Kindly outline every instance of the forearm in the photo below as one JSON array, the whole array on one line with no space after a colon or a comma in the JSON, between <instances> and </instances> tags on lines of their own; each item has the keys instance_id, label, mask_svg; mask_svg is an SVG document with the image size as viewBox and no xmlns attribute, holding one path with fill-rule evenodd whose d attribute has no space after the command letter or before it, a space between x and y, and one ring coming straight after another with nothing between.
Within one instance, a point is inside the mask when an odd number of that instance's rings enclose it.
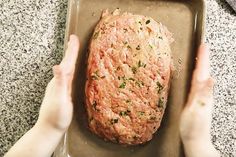
<instances>
[{"instance_id":1,"label":"forearm","mask_svg":"<svg viewBox=\"0 0 236 157\"><path fill-rule=\"evenodd\" d=\"M40 126L37 124L25 134L9 151L5 156L6 157L33 157L31 156L38 157L50 157L53 152L58 144L60 140L63 135L63 132L60 131L46 126Z\"/></svg>"},{"instance_id":2,"label":"forearm","mask_svg":"<svg viewBox=\"0 0 236 157\"><path fill-rule=\"evenodd\" d=\"M199 157L199 154L202 157L220 157L220 155L218 151L216 151L212 143L210 141L212 140L208 139L210 140L205 140L199 141L197 140L184 142L184 148L186 157Z\"/></svg>"}]
</instances>

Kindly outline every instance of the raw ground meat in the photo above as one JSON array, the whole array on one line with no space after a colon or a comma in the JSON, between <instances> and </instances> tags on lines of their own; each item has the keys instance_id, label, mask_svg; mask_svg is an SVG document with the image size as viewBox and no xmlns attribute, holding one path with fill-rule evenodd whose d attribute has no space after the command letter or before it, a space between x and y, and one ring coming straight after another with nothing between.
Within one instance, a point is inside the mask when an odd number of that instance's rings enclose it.
<instances>
[{"instance_id":1,"label":"raw ground meat","mask_svg":"<svg viewBox=\"0 0 236 157\"><path fill-rule=\"evenodd\" d=\"M167 101L172 62L170 44L173 40L171 35L165 26L149 17L127 13L121 14L119 9L110 14L107 10L103 12L102 17L95 29L90 43L87 73L86 90L86 104L89 120L89 126L92 132L107 140L126 145L135 145L144 143L152 139L153 135L159 127L165 110Z\"/></svg>"}]
</instances>

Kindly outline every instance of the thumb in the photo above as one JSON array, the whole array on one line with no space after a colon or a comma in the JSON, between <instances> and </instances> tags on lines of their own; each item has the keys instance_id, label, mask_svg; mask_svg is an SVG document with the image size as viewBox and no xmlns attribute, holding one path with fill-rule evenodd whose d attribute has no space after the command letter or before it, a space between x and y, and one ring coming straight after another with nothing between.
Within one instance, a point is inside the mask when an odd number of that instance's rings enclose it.
<instances>
[{"instance_id":1,"label":"thumb","mask_svg":"<svg viewBox=\"0 0 236 157\"><path fill-rule=\"evenodd\" d=\"M192 81L192 85L191 90L196 87L196 88L200 88L204 86L208 87L209 91L211 91L213 87L214 81L211 77L210 74L210 65L209 54L209 50L206 44L201 44L198 50L197 59L196 57L197 62L196 63L196 67L194 71Z\"/></svg>"},{"instance_id":2,"label":"thumb","mask_svg":"<svg viewBox=\"0 0 236 157\"><path fill-rule=\"evenodd\" d=\"M196 67L194 71L193 77L193 81L202 82L208 80L210 77L210 69L209 54L209 50L206 44L201 44L198 50L197 59L196 57L197 62L196 63Z\"/></svg>"},{"instance_id":3,"label":"thumb","mask_svg":"<svg viewBox=\"0 0 236 157\"><path fill-rule=\"evenodd\" d=\"M200 104L212 104L210 103L212 100L212 96L213 84L214 84L213 80L210 75L209 51L206 45L207 44L201 44L198 50L197 59L196 57L197 62L196 63L196 67L193 73L193 77L192 80L190 93L188 97L187 106L194 106ZM196 102L198 103L193 103Z\"/></svg>"},{"instance_id":4,"label":"thumb","mask_svg":"<svg viewBox=\"0 0 236 157\"><path fill-rule=\"evenodd\" d=\"M55 85L58 88L63 89L70 92L69 93L70 95L71 91L71 86L75 69L75 67L78 55L79 47L79 40L77 36L75 35L71 35L68 43L68 47L65 53L65 55L63 59L60 64L53 67L53 72L54 76L53 81Z\"/></svg>"},{"instance_id":5,"label":"thumb","mask_svg":"<svg viewBox=\"0 0 236 157\"><path fill-rule=\"evenodd\" d=\"M67 75L69 75L69 76L73 75L75 68L76 62L78 57L79 45L79 40L77 36L75 35L71 35L69 40L67 49L66 50L65 55L61 63L60 64L61 67L63 72Z\"/></svg>"}]
</instances>

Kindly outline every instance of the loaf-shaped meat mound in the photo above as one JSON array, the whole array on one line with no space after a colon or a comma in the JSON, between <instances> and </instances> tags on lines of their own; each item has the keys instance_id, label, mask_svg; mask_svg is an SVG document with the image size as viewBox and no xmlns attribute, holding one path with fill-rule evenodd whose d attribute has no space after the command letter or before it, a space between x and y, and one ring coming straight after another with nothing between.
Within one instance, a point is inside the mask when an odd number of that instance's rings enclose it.
<instances>
[{"instance_id":1,"label":"loaf-shaped meat mound","mask_svg":"<svg viewBox=\"0 0 236 157\"><path fill-rule=\"evenodd\" d=\"M159 127L166 107L171 71L171 65L172 65L170 44L173 40L171 34L165 26L149 17L141 15L134 15L130 13L125 13L121 14L119 9L110 14L107 10L103 12L101 19L97 25L92 36L90 45L87 72L87 78L85 91L86 95L86 106L88 114L89 126L90 130L104 139L126 145L135 145L144 143L152 139L153 135Z\"/></svg>"}]
</instances>

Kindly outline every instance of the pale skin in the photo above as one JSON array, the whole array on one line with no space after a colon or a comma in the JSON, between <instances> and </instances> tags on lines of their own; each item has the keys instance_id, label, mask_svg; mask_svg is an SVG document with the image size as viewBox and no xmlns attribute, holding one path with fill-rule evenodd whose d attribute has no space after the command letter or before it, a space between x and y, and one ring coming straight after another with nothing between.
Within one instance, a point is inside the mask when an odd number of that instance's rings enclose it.
<instances>
[{"instance_id":1,"label":"pale skin","mask_svg":"<svg viewBox=\"0 0 236 157\"><path fill-rule=\"evenodd\" d=\"M79 47L79 40L76 35L71 35L68 44L68 48L66 51L65 56L61 63L53 67L53 72L54 76L47 86L45 94L41 107L38 120L34 126L22 137L14 145L5 155L5 157L31 157L32 155L35 157L48 157L52 154L59 142L71 123L73 110L73 105L71 96L72 88L72 82L75 69L76 60L78 55ZM211 143L210 131L212 100L212 92L213 82L209 73L209 55L208 51L204 45L202 45L199 50L196 68L193 75L192 86L186 106L182 114L180 126L180 132L185 151L187 157L193 157L197 156L206 157L218 157L220 156Z\"/></svg>"},{"instance_id":2,"label":"pale skin","mask_svg":"<svg viewBox=\"0 0 236 157\"><path fill-rule=\"evenodd\" d=\"M186 105L183 111L181 116L180 127L180 133L182 141L184 146L184 150L187 157L220 157L219 153L214 147L211 141L210 129L211 125L211 116L213 104L213 84L214 84L213 80L210 76L209 52L205 44L200 45L198 52L196 67L194 71L191 84L191 88Z\"/></svg>"}]
</instances>

